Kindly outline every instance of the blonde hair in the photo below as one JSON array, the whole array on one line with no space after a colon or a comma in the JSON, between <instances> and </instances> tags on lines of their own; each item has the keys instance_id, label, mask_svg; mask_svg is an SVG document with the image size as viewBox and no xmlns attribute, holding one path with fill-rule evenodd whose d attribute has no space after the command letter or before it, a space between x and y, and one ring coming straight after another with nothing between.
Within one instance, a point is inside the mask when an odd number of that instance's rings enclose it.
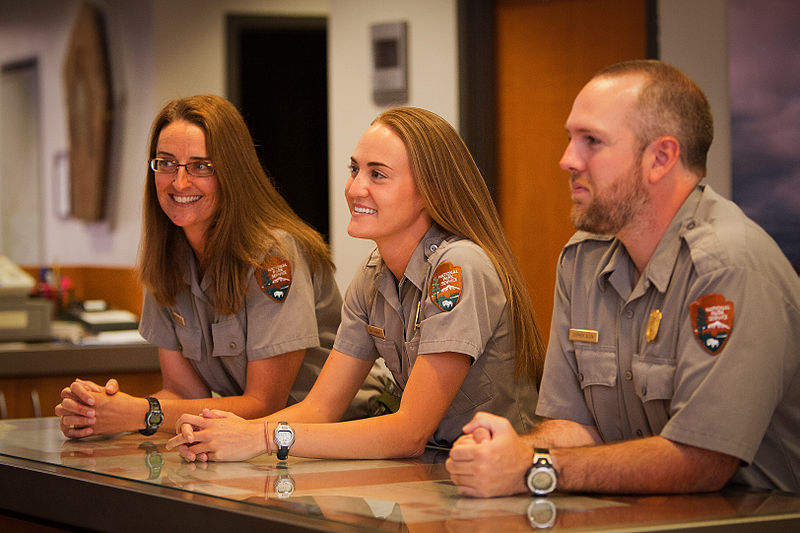
<instances>
[{"instance_id":1,"label":"blonde hair","mask_svg":"<svg viewBox=\"0 0 800 533\"><path fill-rule=\"evenodd\" d=\"M233 314L240 310L244 302L250 268L258 266L270 249L284 252L274 230L282 230L295 237L314 269L324 265L333 268L328 248L319 233L302 221L279 194L260 164L248 129L240 113L230 102L216 95L197 95L171 101L157 114L152 126L149 144L149 158L155 157L159 135L166 126L176 121L186 121L204 130L207 154L214 166L218 187L218 207L206 235L204 258L197 258L212 281L215 310L222 314ZM185 256L191 250L183 230L171 222L161 208L158 200L153 170L148 167L143 202L143 224L138 267L139 279L161 305L174 305L177 294L184 286Z\"/></svg>"},{"instance_id":2,"label":"blonde hair","mask_svg":"<svg viewBox=\"0 0 800 533\"><path fill-rule=\"evenodd\" d=\"M470 240L482 248L491 260L500 278L509 306L513 327L516 358L516 375L530 377L538 384L541 377L545 350L534 316L533 306L523 277L503 231L498 214L482 175L462 139L449 123L434 113L420 108L398 107L383 112L372 122L385 125L397 134L405 144L415 184L432 219L446 231Z\"/></svg>"}]
</instances>

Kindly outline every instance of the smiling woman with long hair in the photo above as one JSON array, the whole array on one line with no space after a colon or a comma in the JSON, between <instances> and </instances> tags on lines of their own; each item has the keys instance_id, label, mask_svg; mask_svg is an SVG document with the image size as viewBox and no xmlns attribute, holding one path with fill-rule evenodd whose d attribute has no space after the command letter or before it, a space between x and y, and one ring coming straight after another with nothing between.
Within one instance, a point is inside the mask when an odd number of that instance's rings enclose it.
<instances>
[{"instance_id":1,"label":"smiling woman with long hair","mask_svg":"<svg viewBox=\"0 0 800 533\"><path fill-rule=\"evenodd\" d=\"M280 196L260 164L246 124L233 104L217 95L201 95L170 101L158 114L153 123L149 146L139 264L140 281L146 290L140 329L143 337L158 347L164 387L149 398L136 398L120 392L115 379L104 387L78 380L62 391L63 402L56 408L64 435L74 438L101 433L142 430L147 434L160 426L171 429L182 412L197 412L206 405L229 410L248 417L264 416L303 399L314 382L328 354L339 323L341 300L328 250L320 234L303 222ZM364 416L371 392L383 388L377 372L364 383L365 390L347 416Z\"/></svg>"},{"instance_id":2,"label":"smiling woman with long hair","mask_svg":"<svg viewBox=\"0 0 800 533\"><path fill-rule=\"evenodd\" d=\"M532 427L536 398L536 383L544 349L533 318L533 310L516 262L509 248L485 183L464 143L452 127L438 115L418 108L395 108L380 114L362 136L351 157L345 192L351 216L347 231L351 236L373 240L377 247L361 264L346 293L341 323L333 349L316 383L305 400L262 419L247 420L219 410L204 410L201 416L185 415L179 420L179 434L168 443L189 460L240 460L274 450L284 459L288 454L309 457L363 458L406 457L421 455L426 445L449 446L461 433L461 428L479 409L507 417L520 432ZM375 359L383 358L396 384L393 412L369 419L337 422Z\"/></svg>"}]
</instances>

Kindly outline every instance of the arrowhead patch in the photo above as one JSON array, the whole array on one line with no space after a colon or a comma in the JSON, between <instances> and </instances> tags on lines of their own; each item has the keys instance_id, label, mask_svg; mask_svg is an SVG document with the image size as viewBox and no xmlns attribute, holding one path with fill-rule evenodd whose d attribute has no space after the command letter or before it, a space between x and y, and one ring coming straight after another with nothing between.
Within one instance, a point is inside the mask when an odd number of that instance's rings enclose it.
<instances>
[{"instance_id":1,"label":"arrowhead patch","mask_svg":"<svg viewBox=\"0 0 800 533\"><path fill-rule=\"evenodd\" d=\"M279 256L268 256L260 268L255 270L254 275L259 286L264 293L276 302L283 302L287 296L292 282L291 266L289 261Z\"/></svg>"},{"instance_id":2,"label":"arrowhead patch","mask_svg":"<svg viewBox=\"0 0 800 533\"><path fill-rule=\"evenodd\" d=\"M721 352L731 334L734 320L734 302L726 301L724 295L713 293L703 296L690 304L690 316L694 335L705 351L712 355L716 355Z\"/></svg>"},{"instance_id":3,"label":"arrowhead patch","mask_svg":"<svg viewBox=\"0 0 800 533\"><path fill-rule=\"evenodd\" d=\"M444 262L437 267L432 278L429 291L431 300L437 307L443 311L451 311L458 303L463 289L462 274L462 270L460 266L454 266L449 262Z\"/></svg>"}]
</instances>

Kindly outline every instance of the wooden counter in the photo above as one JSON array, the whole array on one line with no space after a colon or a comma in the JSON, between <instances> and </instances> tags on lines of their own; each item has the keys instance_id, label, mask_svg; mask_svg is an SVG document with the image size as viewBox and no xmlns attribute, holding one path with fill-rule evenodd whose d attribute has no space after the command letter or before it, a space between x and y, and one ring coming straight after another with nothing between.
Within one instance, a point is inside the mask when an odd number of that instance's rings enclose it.
<instances>
[{"instance_id":1,"label":"wooden counter","mask_svg":"<svg viewBox=\"0 0 800 533\"><path fill-rule=\"evenodd\" d=\"M57 418L0 421L0 510L0 529L4 519L20 524L23 518L56 528L85 528L103 531L142 531L147 529L199 533L207 531L363 531L417 532L452 531L501 533L546 528L555 531L797 531L800 526L800 495L728 489L720 493L672 496L618 497L558 494L538 499L522 496L481 500L458 496L443 465L447 450L429 450L421 459L344 461L291 458L281 463L273 456L261 456L247 462L231 463L189 464L164 448L168 435L160 433L151 438L135 434L68 442L58 431Z\"/></svg>"}]
</instances>

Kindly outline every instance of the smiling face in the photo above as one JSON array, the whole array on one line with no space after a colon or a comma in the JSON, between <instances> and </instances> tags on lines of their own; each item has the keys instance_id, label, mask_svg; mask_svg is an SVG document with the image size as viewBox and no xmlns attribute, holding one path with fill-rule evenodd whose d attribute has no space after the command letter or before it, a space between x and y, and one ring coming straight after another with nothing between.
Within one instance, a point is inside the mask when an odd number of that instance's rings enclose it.
<instances>
[{"instance_id":1,"label":"smiling face","mask_svg":"<svg viewBox=\"0 0 800 533\"><path fill-rule=\"evenodd\" d=\"M406 147L400 137L388 127L380 123L374 123L361 137L351 157L350 174L345 187L345 194L352 217L348 226L348 234L354 237L374 240L381 249L414 247L431 224L431 220L415 185L410 166Z\"/></svg>"},{"instance_id":2,"label":"smiling face","mask_svg":"<svg viewBox=\"0 0 800 533\"><path fill-rule=\"evenodd\" d=\"M161 208L174 224L182 228L195 251L202 251L206 233L212 221L218 206L217 192L218 184L216 176L198 178L187 174L185 167L181 166L176 174L155 173L156 191ZM166 125L159 134L155 157L173 160L182 165L192 161L208 161L204 132L199 126L181 120Z\"/></svg>"},{"instance_id":3,"label":"smiling face","mask_svg":"<svg viewBox=\"0 0 800 533\"><path fill-rule=\"evenodd\" d=\"M570 139L560 163L561 168L570 171L573 206L571 214L572 220L577 229L598 233L616 234L632 222L642 211L650 198L643 180L642 152L630 119L635 115L635 105L644 77L628 75L615 77L604 77L593 80L578 94L565 126Z\"/></svg>"}]
</instances>

